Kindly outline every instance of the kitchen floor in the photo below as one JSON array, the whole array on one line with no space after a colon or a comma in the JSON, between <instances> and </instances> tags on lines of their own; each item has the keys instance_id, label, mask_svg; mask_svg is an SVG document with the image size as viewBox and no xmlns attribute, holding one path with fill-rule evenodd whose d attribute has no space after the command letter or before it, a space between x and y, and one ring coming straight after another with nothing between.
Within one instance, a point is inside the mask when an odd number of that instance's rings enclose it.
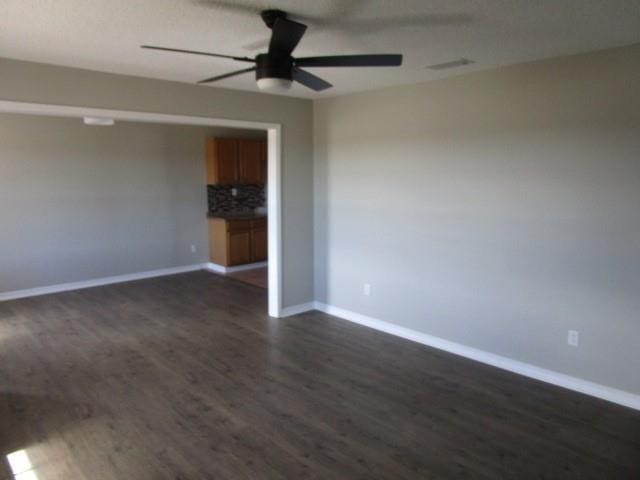
<instances>
[{"instance_id":1,"label":"kitchen floor","mask_svg":"<svg viewBox=\"0 0 640 480\"><path fill-rule=\"evenodd\" d=\"M226 276L230 277L243 282L262 288L268 288L268 267L230 273L226 274Z\"/></svg>"}]
</instances>

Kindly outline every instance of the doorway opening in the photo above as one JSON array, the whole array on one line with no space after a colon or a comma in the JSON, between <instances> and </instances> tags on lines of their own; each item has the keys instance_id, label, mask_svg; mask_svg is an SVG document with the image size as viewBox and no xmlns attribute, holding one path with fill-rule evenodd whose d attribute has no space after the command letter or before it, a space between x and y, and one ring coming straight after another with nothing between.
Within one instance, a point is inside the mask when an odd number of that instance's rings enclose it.
<instances>
[{"instance_id":1,"label":"doorway opening","mask_svg":"<svg viewBox=\"0 0 640 480\"><path fill-rule=\"evenodd\" d=\"M281 128L279 124L271 123L166 114L115 110L5 101L0 101L0 113L8 113L54 117L77 118L80 122L82 118L107 119L116 122L133 122L210 127L222 127L266 132L267 145L266 192L266 213L269 222L266 227L268 264L267 284L268 288L268 314L273 317L280 317L282 313L282 264L281 173ZM61 291L64 285L54 285L49 287L34 288L33 291ZM92 280L77 283L90 284ZM133 271L129 276L136 276Z\"/></svg>"}]
</instances>

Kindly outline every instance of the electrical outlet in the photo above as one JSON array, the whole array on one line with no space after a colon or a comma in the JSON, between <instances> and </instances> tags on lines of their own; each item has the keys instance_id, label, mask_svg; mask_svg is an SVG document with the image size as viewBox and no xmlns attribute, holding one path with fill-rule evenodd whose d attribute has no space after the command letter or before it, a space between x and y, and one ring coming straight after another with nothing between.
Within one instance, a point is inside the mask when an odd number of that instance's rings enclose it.
<instances>
[{"instance_id":1,"label":"electrical outlet","mask_svg":"<svg viewBox=\"0 0 640 480\"><path fill-rule=\"evenodd\" d=\"M366 282L363 286L363 294L366 296L371 296L371 285L367 283Z\"/></svg>"},{"instance_id":2,"label":"electrical outlet","mask_svg":"<svg viewBox=\"0 0 640 480\"><path fill-rule=\"evenodd\" d=\"M237 188L232 188L231 190L231 194L233 197L237 196Z\"/></svg>"},{"instance_id":3,"label":"electrical outlet","mask_svg":"<svg viewBox=\"0 0 640 480\"><path fill-rule=\"evenodd\" d=\"M568 345L575 347L578 347L579 343L579 332L575 330L569 330L568 332L568 336L567 341Z\"/></svg>"},{"instance_id":4,"label":"electrical outlet","mask_svg":"<svg viewBox=\"0 0 640 480\"><path fill-rule=\"evenodd\" d=\"M190 247L191 253L196 253L197 250L196 245L191 245Z\"/></svg>"}]
</instances>

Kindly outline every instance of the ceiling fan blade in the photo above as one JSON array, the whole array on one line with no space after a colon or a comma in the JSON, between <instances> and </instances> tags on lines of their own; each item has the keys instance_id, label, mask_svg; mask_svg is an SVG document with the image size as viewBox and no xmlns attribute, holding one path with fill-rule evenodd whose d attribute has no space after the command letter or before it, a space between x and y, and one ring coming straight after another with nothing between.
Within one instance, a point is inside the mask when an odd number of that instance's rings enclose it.
<instances>
[{"instance_id":1,"label":"ceiling fan blade","mask_svg":"<svg viewBox=\"0 0 640 480\"><path fill-rule=\"evenodd\" d=\"M244 69L236 71L221 75L216 76L199 81L198 84L210 83L213 82L231 77L250 72L255 71L257 67L252 67L250 68Z\"/></svg>"},{"instance_id":2,"label":"ceiling fan blade","mask_svg":"<svg viewBox=\"0 0 640 480\"><path fill-rule=\"evenodd\" d=\"M352 55L334 56L316 57L296 58L294 62L296 66L301 67L371 67L394 66L401 66L403 56L399 54L373 54L371 55Z\"/></svg>"},{"instance_id":3,"label":"ceiling fan blade","mask_svg":"<svg viewBox=\"0 0 640 480\"><path fill-rule=\"evenodd\" d=\"M141 48L155 50L172 52L193 54L200 55L232 59L238 61L248 62L255 63L255 60L247 57L239 57L227 55L205 52L163 47L146 45L142 45Z\"/></svg>"},{"instance_id":4,"label":"ceiling fan blade","mask_svg":"<svg viewBox=\"0 0 640 480\"><path fill-rule=\"evenodd\" d=\"M322 91L332 87L332 84L308 72L298 68L293 69L293 79L298 82L307 87L315 91Z\"/></svg>"},{"instance_id":5,"label":"ceiling fan blade","mask_svg":"<svg viewBox=\"0 0 640 480\"><path fill-rule=\"evenodd\" d=\"M305 33L307 26L303 24L284 18L277 18L274 23L272 29L272 35L269 46L269 53L275 53L286 56L290 55L296 47Z\"/></svg>"}]
</instances>

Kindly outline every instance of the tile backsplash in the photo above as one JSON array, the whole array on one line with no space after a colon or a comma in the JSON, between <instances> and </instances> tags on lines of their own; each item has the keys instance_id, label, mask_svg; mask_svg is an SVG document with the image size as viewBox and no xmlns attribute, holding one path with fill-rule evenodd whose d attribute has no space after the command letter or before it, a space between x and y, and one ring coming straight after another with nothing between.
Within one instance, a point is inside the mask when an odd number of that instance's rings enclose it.
<instances>
[{"instance_id":1,"label":"tile backsplash","mask_svg":"<svg viewBox=\"0 0 640 480\"><path fill-rule=\"evenodd\" d=\"M229 213L252 212L255 208L265 206L265 189L264 185L207 185L208 203L208 208L210 213ZM236 189L238 195L232 196L232 189Z\"/></svg>"}]
</instances>

